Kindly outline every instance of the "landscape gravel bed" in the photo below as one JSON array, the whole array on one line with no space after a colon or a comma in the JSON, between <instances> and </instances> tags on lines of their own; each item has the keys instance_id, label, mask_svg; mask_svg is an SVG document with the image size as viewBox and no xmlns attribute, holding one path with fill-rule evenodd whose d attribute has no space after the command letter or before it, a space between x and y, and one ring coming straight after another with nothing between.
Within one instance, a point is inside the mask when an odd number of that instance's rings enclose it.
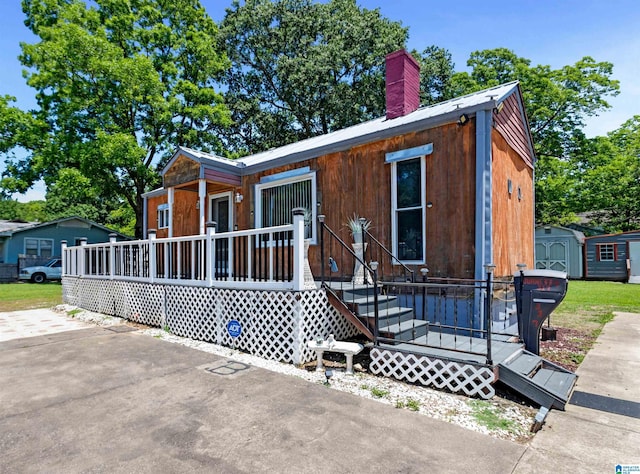
<instances>
[{"instance_id":1,"label":"landscape gravel bed","mask_svg":"<svg viewBox=\"0 0 640 474\"><path fill-rule=\"evenodd\" d=\"M525 443L534 435L530 431L536 411L530 406L497 396L490 400L479 400L373 375L357 365L355 375L347 375L342 364L329 361L325 364L333 368L333 375L327 385L325 372L315 372L315 362L300 367L258 357L227 347L177 336L165 330L135 324L139 331L146 335L206 352L268 370L304 379L312 383L323 384L330 388L370 399L451 423L497 438ZM65 313L77 320L88 322L101 326L108 326L116 324L133 324L123 319L82 310L68 305L59 305L56 310Z\"/></svg>"}]
</instances>

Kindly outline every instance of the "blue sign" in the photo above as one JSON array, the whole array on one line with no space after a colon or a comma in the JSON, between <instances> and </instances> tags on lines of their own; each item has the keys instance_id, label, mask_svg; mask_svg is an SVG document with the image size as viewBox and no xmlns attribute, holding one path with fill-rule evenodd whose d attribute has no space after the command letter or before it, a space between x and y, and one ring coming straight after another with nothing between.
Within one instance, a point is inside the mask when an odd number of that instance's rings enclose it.
<instances>
[{"instance_id":1,"label":"blue sign","mask_svg":"<svg viewBox=\"0 0 640 474\"><path fill-rule=\"evenodd\" d=\"M241 324L236 320L230 320L227 325L227 330L229 335L234 338L239 337L242 331L242 329Z\"/></svg>"}]
</instances>

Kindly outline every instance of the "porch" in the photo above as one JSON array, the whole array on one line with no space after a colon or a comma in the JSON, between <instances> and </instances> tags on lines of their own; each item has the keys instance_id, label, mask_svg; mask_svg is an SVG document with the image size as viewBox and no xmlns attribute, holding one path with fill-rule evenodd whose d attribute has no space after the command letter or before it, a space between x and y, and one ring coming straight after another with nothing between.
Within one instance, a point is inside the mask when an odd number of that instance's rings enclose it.
<instances>
[{"instance_id":1,"label":"porch","mask_svg":"<svg viewBox=\"0 0 640 474\"><path fill-rule=\"evenodd\" d=\"M305 255L304 211L294 210L293 224L267 228L217 233L210 224L205 235L157 239L152 231L147 240L63 247L63 298L65 302L87 309L166 329L178 335L236 348L261 357L296 364L313 361L315 353L308 346L308 341L333 335L338 340L349 339L361 333L372 340L370 369L373 373L490 399L495 393L494 385L505 363L520 357L525 349L519 334L514 282L494 282L490 272L484 281L439 280L428 279L425 272L419 282L408 267L392 265L388 274L376 260L373 240L367 257L351 250L345 243L332 245L331 230L320 222L321 262L333 262L315 282ZM391 257L377 258L387 263Z\"/></svg>"}]
</instances>

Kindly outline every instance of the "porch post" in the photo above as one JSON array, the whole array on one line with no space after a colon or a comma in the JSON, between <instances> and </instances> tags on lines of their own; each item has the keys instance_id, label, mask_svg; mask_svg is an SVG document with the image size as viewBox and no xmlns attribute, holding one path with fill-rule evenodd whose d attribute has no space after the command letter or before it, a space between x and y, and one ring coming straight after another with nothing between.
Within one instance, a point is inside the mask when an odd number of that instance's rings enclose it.
<instances>
[{"instance_id":1,"label":"porch post","mask_svg":"<svg viewBox=\"0 0 640 474\"><path fill-rule=\"evenodd\" d=\"M67 276L66 261L67 263L66 249L67 251L67 241L62 239L61 244L61 261L62 273L62 277Z\"/></svg>"},{"instance_id":2,"label":"porch post","mask_svg":"<svg viewBox=\"0 0 640 474\"><path fill-rule=\"evenodd\" d=\"M199 234L204 236L205 232L205 218L206 186L206 179L199 179L199 192L198 197L199 201Z\"/></svg>"},{"instance_id":3,"label":"porch post","mask_svg":"<svg viewBox=\"0 0 640 474\"><path fill-rule=\"evenodd\" d=\"M156 248L155 244L156 234L156 229L149 229L148 234L149 246L148 244L149 252L149 282L154 283L157 268L156 267Z\"/></svg>"},{"instance_id":4,"label":"porch post","mask_svg":"<svg viewBox=\"0 0 640 474\"><path fill-rule=\"evenodd\" d=\"M215 259L215 255L214 236L216 232L216 222L210 221L206 223L206 241L205 260L205 276L208 287L212 287L213 285L215 273L214 265Z\"/></svg>"},{"instance_id":5,"label":"porch post","mask_svg":"<svg viewBox=\"0 0 640 474\"><path fill-rule=\"evenodd\" d=\"M109 276L112 281L115 275L115 249L116 249L115 245L117 237L117 234L111 232L109 235Z\"/></svg>"},{"instance_id":6,"label":"porch post","mask_svg":"<svg viewBox=\"0 0 640 474\"><path fill-rule=\"evenodd\" d=\"M80 276L84 276L86 270L85 263L86 249L84 248L87 244L87 238L81 238L80 240L80 244L81 248L79 253L78 264L78 275Z\"/></svg>"},{"instance_id":7,"label":"porch post","mask_svg":"<svg viewBox=\"0 0 640 474\"><path fill-rule=\"evenodd\" d=\"M293 209L293 247L293 291L301 291L304 286L304 272L303 268L304 260L304 208L297 207Z\"/></svg>"},{"instance_id":8,"label":"porch post","mask_svg":"<svg viewBox=\"0 0 640 474\"><path fill-rule=\"evenodd\" d=\"M167 191L169 214L168 238L173 237L173 218L174 196L174 187L169 187Z\"/></svg>"}]
</instances>

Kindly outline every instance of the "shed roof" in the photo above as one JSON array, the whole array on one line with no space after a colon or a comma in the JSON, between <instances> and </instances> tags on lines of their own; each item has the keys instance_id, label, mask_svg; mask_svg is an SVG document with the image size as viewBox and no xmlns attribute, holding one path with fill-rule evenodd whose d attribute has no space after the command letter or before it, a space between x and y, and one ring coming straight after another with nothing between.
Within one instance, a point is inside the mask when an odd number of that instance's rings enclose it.
<instances>
[{"instance_id":1,"label":"shed roof","mask_svg":"<svg viewBox=\"0 0 640 474\"><path fill-rule=\"evenodd\" d=\"M196 161L207 168L244 175L299 161L350 148L354 146L426 128L430 128L447 123L456 122L462 114L472 115L481 110L492 110L516 92L521 103L518 81L514 81L433 105L422 107L413 112L398 118L390 119L382 117L346 128L233 160L183 147L179 147L163 170L163 174L167 171L180 154L184 155ZM530 133L527 139L532 150Z\"/></svg>"},{"instance_id":2,"label":"shed roof","mask_svg":"<svg viewBox=\"0 0 640 474\"><path fill-rule=\"evenodd\" d=\"M585 235L581 232L577 230L561 226L553 225L554 226L544 225L540 225L535 228L536 233L536 237L539 237L537 232L544 230L548 228L555 229L562 232L566 235L570 235L574 237L579 243L583 244L585 239ZM541 237L545 235L542 233Z\"/></svg>"}]
</instances>

